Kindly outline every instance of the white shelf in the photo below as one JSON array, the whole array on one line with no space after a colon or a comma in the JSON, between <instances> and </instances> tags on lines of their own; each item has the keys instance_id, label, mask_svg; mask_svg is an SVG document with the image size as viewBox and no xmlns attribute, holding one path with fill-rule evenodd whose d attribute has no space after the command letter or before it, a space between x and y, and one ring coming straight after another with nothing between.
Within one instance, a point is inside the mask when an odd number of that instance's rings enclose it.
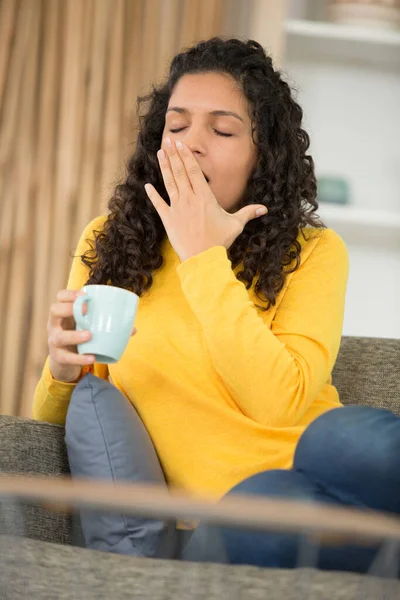
<instances>
[{"instance_id":1,"label":"white shelf","mask_svg":"<svg viewBox=\"0 0 400 600\"><path fill-rule=\"evenodd\" d=\"M400 212L393 212L381 210L374 210L345 206L333 205L321 202L320 201L317 213L326 225L334 230L343 238L346 243L366 245L376 244L388 248L392 248L396 250L400 250Z\"/></svg>"},{"instance_id":2,"label":"white shelf","mask_svg":"<svg viewBox=\"0 0 400 600\"><path fill-rule=\"evenodd\" d=\"M336 24L324 22L307 20L287 20L285 24L286 38L286 59L326 60L332 59L336 61L341 60L358 64L400 69L400 31L377 30L370 28Z\"/></svg>"}]
</instances>

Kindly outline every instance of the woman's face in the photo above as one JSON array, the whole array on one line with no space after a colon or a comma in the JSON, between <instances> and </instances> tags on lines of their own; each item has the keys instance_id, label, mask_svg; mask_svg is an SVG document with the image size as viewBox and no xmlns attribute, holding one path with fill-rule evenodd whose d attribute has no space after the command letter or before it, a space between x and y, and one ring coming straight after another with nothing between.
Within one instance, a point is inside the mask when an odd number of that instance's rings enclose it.
<instances>
[{"instance_id":1,"label":"woman's face","mask_svg":"<svg viewBox=\"0 0 400 600\"><path fill-rule=\"evenodd\" d=\"M252 138L248 101L232 78L226 75L211 72L202 74L190 74L182 76L176 85L171 96L167 110L163 138L169 137L173 140L180 140L189 147L209 182L210 187L220 206L229 212L235 212L246 188L249 177L255 166L257 158L257 149Z\"/></svg>"}]
</instances>

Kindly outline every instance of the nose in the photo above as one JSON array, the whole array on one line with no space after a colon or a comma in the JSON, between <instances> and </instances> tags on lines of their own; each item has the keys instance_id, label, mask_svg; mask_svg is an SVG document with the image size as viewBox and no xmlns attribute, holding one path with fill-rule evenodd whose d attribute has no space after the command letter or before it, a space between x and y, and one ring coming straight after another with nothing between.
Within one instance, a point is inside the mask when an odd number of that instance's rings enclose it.
<instances>
[{"instance_id":1,"label":"nose","mask_svg":"<svg viewBox=\"0 0 400 600\"><path fill-rule=\"evenodd\" d=\"M205 132L198 126L192 125L186 129L184 133L184 137L183 141L189 148L193 154L198 156L205 155L207 151L207 145Z\"/></svg>"}]
</instances>

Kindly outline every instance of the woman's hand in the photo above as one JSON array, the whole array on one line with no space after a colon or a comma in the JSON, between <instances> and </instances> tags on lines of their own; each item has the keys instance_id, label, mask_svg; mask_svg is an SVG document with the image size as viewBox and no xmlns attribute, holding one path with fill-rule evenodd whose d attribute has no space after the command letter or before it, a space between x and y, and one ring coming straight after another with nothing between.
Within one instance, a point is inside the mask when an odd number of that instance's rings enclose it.
<instances>
[{"instance_id":1,"label":"woman's hand","mask_svg":"<svg viewBox=\"0 0 400 600\"><path fill-rule=\"evenodd\" d=\"M78 295L84 294L81 291L61 290L56 294L56 302L51 305L47 324L50 368L53 377L57 380L65 382L74 382L79 378L82 367L94 363L94 356L90 355L78 355L77 345L91 339L91 335L89 331L75 331L75 321L73 315L73 304Z\"/></svg>"},{"instance_id":2,"label":"woman's hand","mask_svg":"<svg viewBox=\"0 0 400 600\"><path fill-rule=\"evenodd\" d=\"M151 184L145 184L146 192L162 221L171 244L178 255L181 261L198 254L214 246L224 246L227 250L243 230L248 221L268 213L266 206L260 205L250 205L243 208L234 214L228 213L219 205L190 149L185 144L170 142L167 137L163 149L157 153L165 186L170 199L170 206L165 202Z\"/></svg>"},{"instance_id":3,"label":"woman's hand","mask_svg":"<svg viewBox=\"0 0 400 600\"><path fill-rule=\"evenodd\" d=\"M56 302L51 305L47 326L48 332L49 361L51 373L56 380L66 382L74 382L79 378L83 366L92 364L96 361L94 355L79 355L77 345L90 340L92 336L90 331L79 331L75 330L75 321L73 315L73 304L76 298L80 295L84 295L84 291L62 290L57 293ZM136 328L133 328L132 335L136 334ZM83 311L85 315L87 309L84 305Z\"/></svg>"}]
</instances>

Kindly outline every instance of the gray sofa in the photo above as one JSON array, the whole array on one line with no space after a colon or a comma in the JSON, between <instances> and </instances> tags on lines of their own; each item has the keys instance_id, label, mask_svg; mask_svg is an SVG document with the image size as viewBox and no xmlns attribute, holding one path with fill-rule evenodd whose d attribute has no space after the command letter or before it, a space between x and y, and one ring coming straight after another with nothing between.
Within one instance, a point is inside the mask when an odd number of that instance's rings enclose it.
<instances>
[{"instance_id":1,"label":"gray sofa","mask_svg":"<svg viewBox=\"0 0 400 600\"><path fill-rule=\"evenodd\" d=\"M243 566L191 563L164 560L133 558L97 552L71 545L75 531L69 515L49 511L42 507L3 501L0 506L0 598L14 599L27 598L33 599L80 598L87 600L112 598L189 599L284 599L305 598L334 600L360 598L400 598L400 581L360 575L317 571L312 569L278 570ZM400 415L400 340L369 338L343 337L340 351L333 375L333 382L338 388L342 402L346 404L363 404L390 409ZM69 474L62 427L22 418L0 416L0 472L36 474L43 476Z\"/></svg>"}]
</instances>

